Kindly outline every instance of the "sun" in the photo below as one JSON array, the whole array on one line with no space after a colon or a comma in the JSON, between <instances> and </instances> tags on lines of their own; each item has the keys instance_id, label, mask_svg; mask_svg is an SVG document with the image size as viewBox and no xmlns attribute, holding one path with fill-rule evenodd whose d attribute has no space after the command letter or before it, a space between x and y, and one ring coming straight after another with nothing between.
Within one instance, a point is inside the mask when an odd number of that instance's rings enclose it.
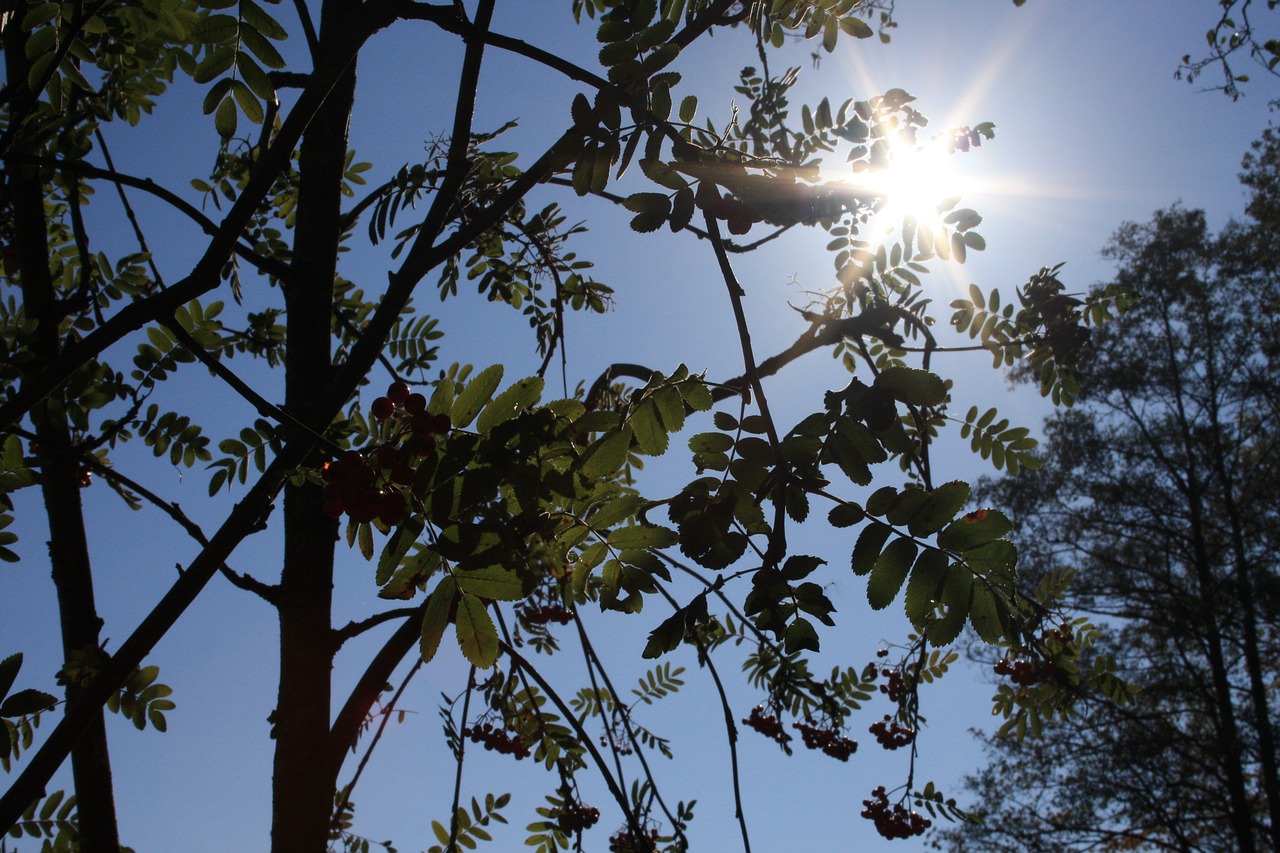
<instances>
[{"instance_id":1,"label":"sun","mask_svg":"<svg viewBox=\"0 0 1280 853\"><path fill-rule=\"evenodd\" d=\"M936 224L941 215L939 207L946 209L944 202L966 194L973 189L954 167L955 156L943 140L935 140L921 145L898 140L891 146L886 165L874 171L868 170L844 179L848 183L870 191L880 198L876 219L889 227L895 227L909 217L921 225Z\"/></svg>"}]
</instances>

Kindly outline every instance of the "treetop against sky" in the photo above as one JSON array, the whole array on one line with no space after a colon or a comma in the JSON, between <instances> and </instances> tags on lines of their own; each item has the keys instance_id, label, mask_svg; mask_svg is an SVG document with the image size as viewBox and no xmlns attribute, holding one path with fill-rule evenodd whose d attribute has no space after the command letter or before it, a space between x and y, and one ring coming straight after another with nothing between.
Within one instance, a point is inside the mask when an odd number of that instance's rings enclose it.
<instances>
[{"instance_id":1,"label":"treetop against sky","mask_svg":"<svg viewBox=\"0 0 1280 853\"><path fill-rule=\"evenodd\" d=\"M27 4L4 20L6 594L22 603L1 633L2 675L67 703L47 712L15 757L3 806L17 813L46 786L78 790L82 838L107 850L116 825L135 849L358 849L361 836L432 845L500 811L512 826L498 843L570 844L581 829L593 850L611 835L759 849L846 849L958 816L944 796L970 759L957 707L983 715L990 687L972 684L948 647L962 629L1021 653L1038 674L999 708L1016 730L1059 712L1075 682L1122 696L1105 667L1074 671L1093 634L1015 584L1008 520L997 508L967 506L965 478L1032 464L1030 429L1042 405L1004 397L989 361L1032 360L1050 398L1071 397L1074 358L1089 329L1125 302L1119 292L1083 297L1107 233L1174 196L1224 217L1239 208L1234 170L1262 123L1265 80L1242 102L1195 93L1169 78L1207 26L1158 4ZM0 714L19 722L30 709L19 701Z\"/></svg>"}]
</instances>

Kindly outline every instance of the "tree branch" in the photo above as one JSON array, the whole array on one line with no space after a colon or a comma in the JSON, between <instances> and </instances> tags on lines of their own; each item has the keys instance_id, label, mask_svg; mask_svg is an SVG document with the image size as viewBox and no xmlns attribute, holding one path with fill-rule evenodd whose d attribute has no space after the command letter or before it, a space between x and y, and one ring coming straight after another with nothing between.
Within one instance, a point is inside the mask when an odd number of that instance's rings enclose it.
<instances>
[{"instance_id":1,"label":"tree branch","mask_svg":"<svg viewBox=\"0 0 1280 853\"><path fill-rule=\"evenodd\" d=\"M421 623L426 605L425 599L422 604L407 611L396 611L396 615L406 617L404 621L388 639L370 662L335 719L330 731L329 742L325 745L316 747L327 749L332 762L335 776L343 763L347 750L355 740L360 727L377 697L382 691L395 669L413 648L421 634Z\"/></svg>"},{"instance_id":2,"label":"tree branch","mask_svg":"<svg viewBox=\"0 0 1280 853\"><path fill-rule=\"evenodd\" d=\"M408 617L419 610L416 608L400 608L378 613L359 621L352 621L342 628L333 631L333 638L335 650L341 647L347 641L385 622L400 618Z\"/></svg>"}]
</instances>

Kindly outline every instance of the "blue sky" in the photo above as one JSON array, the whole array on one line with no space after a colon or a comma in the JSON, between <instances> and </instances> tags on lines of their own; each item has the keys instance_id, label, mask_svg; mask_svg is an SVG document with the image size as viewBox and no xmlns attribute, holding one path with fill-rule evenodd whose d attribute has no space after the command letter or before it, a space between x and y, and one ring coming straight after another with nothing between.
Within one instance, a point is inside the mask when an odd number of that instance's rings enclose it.
<instances>
[{"instance_id":1,"label":"blue sky","mask_svg":"<svg viewBox=\"0 0 1280 853\"><path fill-rule=\"evenodd\" d=\"M1241 156L1272 118L1266 102L1280 87L1260 78L1239 103L1172 79L1180 55L1198 50L1216 11L1212 2L1033 0L1019 10L1006 0L900 2L892 45L847 40L814 70L808 45L797 45L774 65L804 67L794 102L869 96L897 86L915 94L933 129L993 120L997 139L954 162L974 189L964 202L982 212L988 249L959 268L937 268L927 283L941 304L969 282L1010 291L1040 267L1066 261L1063 279L1080 291L1109 274L1097 253L1117 226L1177 201L1206 210L1215 228L1244 207L1237 175ZM111 732L124 839L140 852L265 850L270 773L266 717L274 703L275 623L270 607L215 582L152 657L179 703L165 736L113 720ZM569 318L568 385L591 380L611 361L641 362L667 371L680 361L717 379L742 369L724 291L707 248L684 235L632 236L625 211L547 190L593 229L578 250L619 293L610 314ZM743 732L744 797L756 851L921 850L920 842L884 842L857 813L872 786L901 784L906 756L880 752L864 728L889 709L882 700L854 723L862 748L847 765L805 751L786 761L763 737ZM466 668L449 645L406 694L407 721L393 727L357 791L357 830L410 851L428 846L430 819L446 820L453 768L437 736L439 694L458 690ZM423 24L379 37L363 60L352 142L375 184L421 154L423 139L444 129L456 54ZM715 694L690 655L679 652L671 660L686 667L687 687L641 719L672 739L677 761L656 760L669 797L700 800L691 834L697 851L739 850L728 790L728 762ZM131 514L99 487L86 491L109 636L117 646L194 551L153 513ZM805 325L786 305L802 303L798 286L816 290L832 284L832 265L821 233L792 235L737 265L759 356L787 346ZM527 62L493 52L481 90L480 129L520 117L511 145L530 153L559 133L575 90ZM981 758L966 730L988 724L986 674L960 668L921 698L930 726L922 735L918 780L935 779L949 792ZM0 632L0 650L27 652L23 680L55 671L56 623L38 526L31 526L22 541L23 565L2 568L0 587L10 605ZM813 527L805 548L830 560L830 593L842 624L827 640L821 663L863 664L880 644L908 630L896 607L877 614L866 607L861 584L844 569L852 538ZM531 332L516 312L490 306L464 291L461 298L434 308L446 330L445 362L506 363L510 380L536 369ZM122 170L159 170L176 187L206 173L215 145L211 124L190 104L163 102L152 131L110 137ZM724 33L679 62L703 114L725 123L739 67L755 61L744 37ZM566 0L520 3L500 2L495 28L588 62L597 47L589 31L572 29ZM941 374L957 377L957 407L990 406L1031 427L1047 410L1030 388L1010 392L982 354L936 363ZM515 792L510 824L521 830L550 783L527 766L483 755L466 769L465 794ZM845 374L817 352L766 385L775 411L804 414ZM637 619L606 614L592 624L596 643L624 685L639 675L638 644L658 614ZM172 405L205 405L211 431L252 417L207 378L190 371L172 392ZM150 477L211 526L230 503L201 508L207 472L177 472L140 455L120 456L149 465ZM201 238L135 197L172 276L202 248ZM357 554L342 554L337 623L374 607L371 570ZM279 542L270 530L245 542L231 564L271 579ZM390 266L386 246L351 251L342 273L375 289ZM688 470L680 449L648 472L660 492ZM948 476L972 477L987 470L957 444L943 466ZM620 818L598 791L605 817L586 849L600 849ZM759 698L741 686L733 697L741 717ZM344 660L360 660L378 638L357 641ZM566 655L558 666L570 678L581 663ZM349 665L338 672L339 690L355 676ZM33 518L32 495L22 495L19 510ZM720 671L731 678L738 666L729 654ZM490 849L515 849L509 836Z\"/></svg>"}]
</instances>

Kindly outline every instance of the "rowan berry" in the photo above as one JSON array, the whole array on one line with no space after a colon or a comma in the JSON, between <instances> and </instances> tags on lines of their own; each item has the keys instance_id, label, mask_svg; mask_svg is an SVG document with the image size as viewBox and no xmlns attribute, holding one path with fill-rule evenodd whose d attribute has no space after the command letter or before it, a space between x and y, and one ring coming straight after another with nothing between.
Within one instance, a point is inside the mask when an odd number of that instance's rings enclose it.
<instances>
[{"instance_id":1,"label":"rowan berry","mask_svg":"<svg viewBox=\"0 0 1280 853\"><path fill-rule=\"evenodd\" d=\"M392 383L389 387L386 393L386 397L395 405L404 405L410 394L410 387L404 382L397 381Z\"/></svg>"}]
</instances>

